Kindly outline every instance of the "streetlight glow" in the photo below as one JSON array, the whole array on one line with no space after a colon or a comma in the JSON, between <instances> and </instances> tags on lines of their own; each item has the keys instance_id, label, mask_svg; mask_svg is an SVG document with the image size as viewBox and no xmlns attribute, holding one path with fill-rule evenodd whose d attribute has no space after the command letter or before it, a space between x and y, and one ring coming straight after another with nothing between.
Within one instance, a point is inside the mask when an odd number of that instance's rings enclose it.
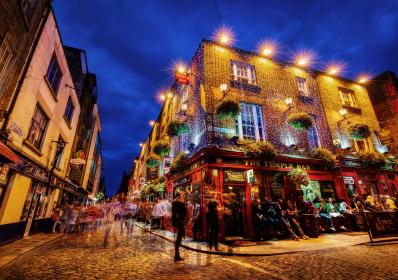
<instances>
[{"instance_id":1,"label":"streetlight glow","mask_svg":"<svg viewBox=\"0 0 398 280\"><path fill-rule=\"evenodd\" d=\"M163 102L166 98L167 97L163 94L162 95L161 93L160 98Z\"/></svg>"},{"instance_id":2,"label":"streetlight glow","mask_svg":"<svg viewBox=\"0 0 398 280\"><path fill-rule=\"evenodd\" d=\"M142 147L143 147L144 144L143 143L139 143L139 146Z\"/></svg>"},{"instance_id":3,"label":"streetlight glow","mask_svg":"<svg viewBox=\"0 0 398 280\"><path fill-rule=\"evenodd\" d=\"M347 114L347 110L345 108L341 108L340 110L339 108L339 113L341 116L345 116Z\"/></svg>"},{"instance_id":4,"label":"streetlight glow","mask_svg":"<svg viewBox=\"0 0 398 280\"><path fill-rule=\"evenodd\" d=\"M367 82L369 80L365 77L360 77L358 81L358 83L363 84Z\"/></svg>"},{"instance_id":5,"label":"streetlight glow","mask_svg":"<svg viewBox=\"0 0 398 280\"><path fill-rule=\"evenodd\" d=\"M222 92L226 92L228 89L228 85L224 83L223 82L220 86L220 91Z\"/></svg>"},{"instance_id":6,"label":"streetlight glow","mask_svg":"<svg viewBox=\"0 0 398 280\"><path fill-rule=\"evenodd\" d=\"M289 106L292 104L292 99L293 98L289 97L285 99L285 104Z\"/></svg>"},{"instance_id":7,"label":"streetlight glow","mask_svg":"<svg viewBox=\"0 0 398 280\"><path fill-rule=\"evenodd\" d=\"M177 66L177 70L180 74L184 74L186 71L186 67L182 64L181 64Z\"/></svg>"},{"instance_id":8,"label":"streetlight glow","mask_svg":"<svg viewBox=\"0 0 398 280\"><path fill-rule=\"evenodd\" d=\"M167 95L167 98L172 98L173 96L173 95L170 91Z\"/></svg>"},{"instance_id":9,"label":"streetlight glow","mask_svg":"<svg viewBox=\"0 0 398 280\"><path fill-rule=\"evenodd\" d=\"M300 66L305 66L307 63L307 59L303 57L299 58L298 57L297 64Z\"/></svg>"},{"instance_id":10,"label":"streetlight glow","mask_svg":"<svg viewBox=\"0 0 398 280\"><path fill-rule=\"evenodd\" d=\"M328 70L328 74L331 75L336 75L339 71L336 67L332 67Z\"/></svg>"},{"instance_id":11,"label":"streetlight glow","mask_svg":"<svg viewBox=\"0 0 398 280\"><path fill-rule=\"evenodd\" d=\"M152 119L149 123L150 126L154 126L155 125L155 121L153 120Z\"/></svg>"}]
</instances>

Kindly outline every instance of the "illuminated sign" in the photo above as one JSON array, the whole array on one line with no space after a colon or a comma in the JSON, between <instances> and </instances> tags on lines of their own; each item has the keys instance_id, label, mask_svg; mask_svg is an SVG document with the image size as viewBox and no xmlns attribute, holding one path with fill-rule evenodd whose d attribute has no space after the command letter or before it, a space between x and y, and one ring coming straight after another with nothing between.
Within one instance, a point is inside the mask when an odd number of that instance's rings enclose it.
<instances>
[{"instance_id":1,"label":"illuminated sign","mask_svg":"<svg viewBox=\"0 0 398 280\"><path fill-rule=\"evenodd\" d=\"M279 162L265 162L253 160L248 160L247 162L246 160L246 165L253 166L261 166L275 168L290 168L288 169L296 168L300 168L306 171L311 170L311 169L310 165L304 164L293 163Z\"/></svg>"},{"instance_id":2,"label":"illuminated sign","mask_svg":"<svg viewBox=\"0 0 398 280\"><path fill-rule=\"evenodd\" d=\"M176 71L175 74L175 82L181 84L187 84L188 86L189 82L189 76L187 72L182 73L178 71Z\"/></svg>"},{"instance_id":3,"label":"illuminated sign","mask_svg":"<svg viewBox=\"0 0 398 280\"><path fill-rule=\"evenodd\" d=\"M224 181L227 182L240 182L244 183L245 181L245 175L244 171L237 171L228 170L224 171Z\"/></svg>"}]
</instances>

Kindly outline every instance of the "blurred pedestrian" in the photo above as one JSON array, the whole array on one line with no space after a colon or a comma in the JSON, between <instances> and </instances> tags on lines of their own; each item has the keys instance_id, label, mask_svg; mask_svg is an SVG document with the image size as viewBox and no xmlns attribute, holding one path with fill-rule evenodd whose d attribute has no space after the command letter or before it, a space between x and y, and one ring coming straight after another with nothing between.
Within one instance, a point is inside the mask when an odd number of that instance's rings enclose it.
<instances>
[{"instance_id":1,"label":"blurred pedestrian","mask_svg":"<svg viewBox=\"0 0 398 280\"><path fill-rule=\"evenodd\" d=\"M174 261L180 261L184 259L180 256L179 248L181 244L182 240L182 239L185 235L185 226L187 218L187 209L184 200L183 196L179 193L178 193L175 200L172 204L172 224L174 228L174 231L177 231L177 236L175 244L175 252Z\"/></svg>"},{"instance_id":2,"label":"blurred pedestrian","mask_svg":"<svg viewBox=\"0 0 398 280\"><path fill-rule=\"evenodd\" d=\"M219 223L218 214L218 209L219 203L215 200L210 200L207 205L207 212L206 216L207 224L207 237L209 245L210 250L212 250L213 244L217 252L219 250L218 245L218 243Z\"/></svg>"}]
</instances>

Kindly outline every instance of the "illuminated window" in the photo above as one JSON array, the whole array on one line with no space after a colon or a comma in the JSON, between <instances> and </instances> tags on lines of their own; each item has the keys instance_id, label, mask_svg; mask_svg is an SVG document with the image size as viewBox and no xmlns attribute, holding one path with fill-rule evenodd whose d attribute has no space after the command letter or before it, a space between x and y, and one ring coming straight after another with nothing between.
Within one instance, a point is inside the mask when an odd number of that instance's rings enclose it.
<instances>
[{"instance_id":1,"label":"illuminated window","mask_svg":"<svg viewBox=\"0 0 398 280\"><path fill-rule=\"evenodd\" d=\"M60 82L62 77L62 73L58 62L55 54L54 53L49 64L46 76L49 83L55 95L57 94L57 91L59 87Z\"/></svg>"},{"instance_id":2,"label":"illuminated window","mask_svg":"<svg viewBox=\"0 0 398 280\"><path fill-rule=\"evenodd\" d=\"M304 96L309 96L309 93L307 85L307 80L304 78L300 77L296 77L296 81L298 89L299 95Z\"/></svg>"},{"instance_id":3,"label":"illuminated window","mask_svg":"<svg viewBox=\"0 0 398 280\"><path fill-rule=\"evenodd\" d=\"M27 142L28 142L34 146L35 148L40 149L42 145L44 138L47 126L49 121L47 117L39 106L36 106L32 120L30 130L27 138Z\"/></svg>"},{"instance_id":4,"label":"illuminated window","mask_svg":"<svg viewBox=\"0 0 398 280\"><path fill-rule=\"evenodd\" d=\"M242 62L232 61L231 62L231 67L233 80L248 84L252 84L254 85L256 84L256 80L255 67L252 65L247 64Z\"/></svg>"},{"instance_id":5,"label":"illuminated window","mask_svg":"<svg viewBox=\"0 0 398 280\"><path fill-rule=\"evenodd\" d=\"M316 125L316 120L313 116L313 123L314 123L313 127L308 130L308 132L309 144L311 148L316 148L320 147L320 142L319 138L317 124Z\"/></svg>"},{"instance_id":6,"label":"illuminated window","mask_svg":"<svg viewBox=\"0 0 398 280\"><path fill-rule=\"evenodd\" d=\"M339 92L341 100L343 106L353 107L356 108L357 106L356 100L355 98L354 91L344 88L339 88Z\"/></svg>"},{"instance_id":7,"label":"illuminated window","mask_svg":"<svg viewBox=\"0 0 398 280\"><path fill-rule=\"evenodd\" d=\"M241 103L241 112L237 120L237 130L239 134L239 139L250 139L258 141L265 141L264 126L262 110L261 106L253 104Z\"/></svg>"},{"instance_id":8,"label":"illuminated window","mask_svg":"<svg viewBox=\"0 0 398 280\"><path fill-rule=\"evenodd\" d=\"M373 144L369 136L368 138L367 138L363 140L353 140L354 146L355 151L360 152L373 152L374 150Z\"/></svg>"}]
</instances>

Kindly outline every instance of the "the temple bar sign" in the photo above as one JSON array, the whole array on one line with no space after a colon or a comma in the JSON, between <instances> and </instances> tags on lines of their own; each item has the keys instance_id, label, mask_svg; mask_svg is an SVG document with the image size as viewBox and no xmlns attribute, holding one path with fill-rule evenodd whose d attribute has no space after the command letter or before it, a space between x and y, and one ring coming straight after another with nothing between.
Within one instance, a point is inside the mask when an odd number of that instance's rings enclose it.
<instances>
[{"instance_id":1,"label":"the temple bar sign","mask_svg":"<svg viewBox=\"0 0 398 280\"><path fill-rule=\"evenodd\" d=\"M300 168L307 171L312 169L311 168L310 165L304 164L291 163L281 162L267 162L252 160L248 160L247 162L246 160L246 165L251 166L261 166L275 168L290 168L288 169L296 168Z\"/></svg>"},{"instance_id":2,"label":"the temple bar sign","mask_svg":"<svg viewBox=\"0 0 398 280\"><path fill-rule=\"evenodd\" d=\"M245 181L245 172L243 171L237 171L228 170L224 171L224 181L227 182L240 182L244 183Z\"/></svg>"}]
</instances>

